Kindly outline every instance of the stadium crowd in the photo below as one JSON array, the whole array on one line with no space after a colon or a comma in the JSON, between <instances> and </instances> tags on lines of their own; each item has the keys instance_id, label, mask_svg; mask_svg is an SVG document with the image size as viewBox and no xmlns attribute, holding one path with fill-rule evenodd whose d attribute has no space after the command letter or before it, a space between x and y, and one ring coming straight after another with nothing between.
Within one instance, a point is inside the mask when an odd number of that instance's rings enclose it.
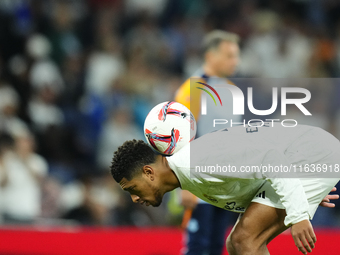
<instances>
[{"instance_id":1,"label":"stadium crowd","mask_svg":"<svg viewBox=\"0 0 340 255\"><path fill-rule=\"evenodd\" d=\"M241 37L241 63L236 77L279 78L323 78L308 87L317 98L311 106L316 125L324 128L340 139L340 86L335 78L340 77L340 2L333 0L318 1L310 0L143 0L57 0L1 0L0 5L0 219L0 224L47 224L132 225L141 226L170 224L172 217L166 203L156 210L130 203L130 198L113 182L108 170L113 153L126 139L144 139L142 129L145 116L154 105L172 99L177 89L202 63L201 41L205 34L214 29L221 29L236 33ZM337 208L323 211L328 216L315 220L321 225L340 225L339 211L340 203ZM261 86L260 91L265 95L272 92L270 86ZM263 96L260 100L271 104L271 96ZM294 108L289 114L294 115Z\"/></svg>"}]
</instances>

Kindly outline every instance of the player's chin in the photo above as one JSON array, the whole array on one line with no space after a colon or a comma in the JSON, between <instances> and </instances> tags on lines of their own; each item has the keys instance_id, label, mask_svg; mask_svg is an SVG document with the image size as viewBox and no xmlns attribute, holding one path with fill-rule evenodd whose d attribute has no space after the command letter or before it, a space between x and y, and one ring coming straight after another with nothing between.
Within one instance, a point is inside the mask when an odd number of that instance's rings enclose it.
<instances>
[{"instance_id":1,"label":"player's chin","mask_svg":"<svg viewBox=\"0 0 340 255\"><path fill-rule=\"evenodd\" d=\"M153 203L150 204L154 207L159 207L161 205L162 201L163 200L158 200Z\"/></svg>"}]
</instances>

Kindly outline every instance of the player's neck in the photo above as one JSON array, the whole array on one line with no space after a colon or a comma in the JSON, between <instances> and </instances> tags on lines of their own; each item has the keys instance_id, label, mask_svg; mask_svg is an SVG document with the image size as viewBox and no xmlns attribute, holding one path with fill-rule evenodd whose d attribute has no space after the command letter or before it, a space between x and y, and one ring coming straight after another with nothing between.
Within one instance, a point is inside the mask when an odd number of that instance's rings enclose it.
<instances>
[{"instance_id":1,"label":"player's neck","mask_svg":"<svg viewBox=\"0 0 340 255\"><path fill-rule=\"evenodd\" d=\"M203 70L205 75L212 77L214 76L216 77L220 77L220 75L207 63L206 62L203 66Z\"/></svg>"},{"instance_id":2,"label":"player's neck","mask_svg":"<svg viewBox=\"0 0 340 255\"><path fill-rule=\"evenodd\" d=\"M163 173L163 182L164 186L167 191L165 192L168 192L176 188L180 187L180 183L177 177L170 167L167 161L166 157L163 157L164 172Z\"/></svg>"}]
</instances>

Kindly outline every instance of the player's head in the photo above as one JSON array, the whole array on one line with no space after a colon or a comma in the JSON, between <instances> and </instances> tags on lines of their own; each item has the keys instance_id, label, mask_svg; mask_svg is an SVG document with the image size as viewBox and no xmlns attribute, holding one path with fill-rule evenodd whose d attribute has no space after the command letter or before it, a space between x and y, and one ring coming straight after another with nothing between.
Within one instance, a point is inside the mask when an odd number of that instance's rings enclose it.
<instances>
[{"instance_id":1,"label":"player's head","mask_svg":"<svg viewBox=\"0 0 340 255\"><path fill-rule=\"evenodd\" d=\"M209 66L218 77L224 77L233 75L239 62L239 45L238 47L239 39L239 35L220 30L214 30L206 35L203 42L204 52L205 64Z\"/></svg>"},{"instance_id":2,"label":"player's head","mask_svg":"<svg viewBox=\"0 0 340 255\"><path fill-rule=\"evenodd\" d=\"M160 168L162 168L162 156L156 155L152 149L142 140L130 140L132 141L127 141L121 146L118 149L114 154L111 167L111 173L116 182L118 182L124 190L128 191L131 195L133 202L140 203L144 203L147 205L158 206L162 203L162 198L165 192L162 191L162 184L159 175Z\"/></svg>"}]
</instances>

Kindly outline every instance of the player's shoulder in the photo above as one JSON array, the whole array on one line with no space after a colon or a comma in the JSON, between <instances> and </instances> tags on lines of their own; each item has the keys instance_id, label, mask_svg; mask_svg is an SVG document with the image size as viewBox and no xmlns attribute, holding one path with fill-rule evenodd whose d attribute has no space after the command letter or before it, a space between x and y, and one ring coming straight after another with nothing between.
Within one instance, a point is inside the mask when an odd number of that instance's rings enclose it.
<instances>
[{"instance_id":1,"label":"player's shoulder","mask_svg":"<svg viewBox=\"0 0 340 255\"><path fill-rule=\"evenodd\" d=\"M192 76L190 77L186 80L184 82L177 90L176 92L176 96L183 94L190 94L190 85L192 80L198 81L202 81L203 83L204 79L202 77L196 76Z\"/></svg>"},{"instance_id":2,"label":"player's shoulder","mask_svg":"<svg viewBox=\"0 0 340 255\"><path fill-rule=\"evenodd\" d=\"M166 157L166 158L171 169L175 171L177 173L181 175L183 175L188 174L185 172L189 171L190 167L190 143L188 143L182 148L178 151L173 154L173 155Z\"/></svg>"},{"instance_id":3,"label":"player's shoulder","mask_svg":"<svg viewBox=\"0 0 340 255\"><path fill-rule=\"evenodd\" d=\"M226 79L226 83L229 85L233 86L237 86L233 81L227 78Z\"/></svg>"},{"instance_id":4,"label":"player's shoulder","mask_svg":"<svg viewBox=\"0 0 340 255\"><path fill-rule=\"evenodd\" d=\"M198 113L199 111L197 105L199 105L199 96L201 92L201 90L191 90L191 82L192 82L194 78L196 82L199 81L203 81L203 79L199 77L191 76L193 77L188 78L178 89L175 94L175 101L180 103L187 107L187 108L191 110L191 111L195 117L196 121L198 118ZM193 107L194 109L191 108L191 103L193 103Z\"/></svg>"}]
</instances>

